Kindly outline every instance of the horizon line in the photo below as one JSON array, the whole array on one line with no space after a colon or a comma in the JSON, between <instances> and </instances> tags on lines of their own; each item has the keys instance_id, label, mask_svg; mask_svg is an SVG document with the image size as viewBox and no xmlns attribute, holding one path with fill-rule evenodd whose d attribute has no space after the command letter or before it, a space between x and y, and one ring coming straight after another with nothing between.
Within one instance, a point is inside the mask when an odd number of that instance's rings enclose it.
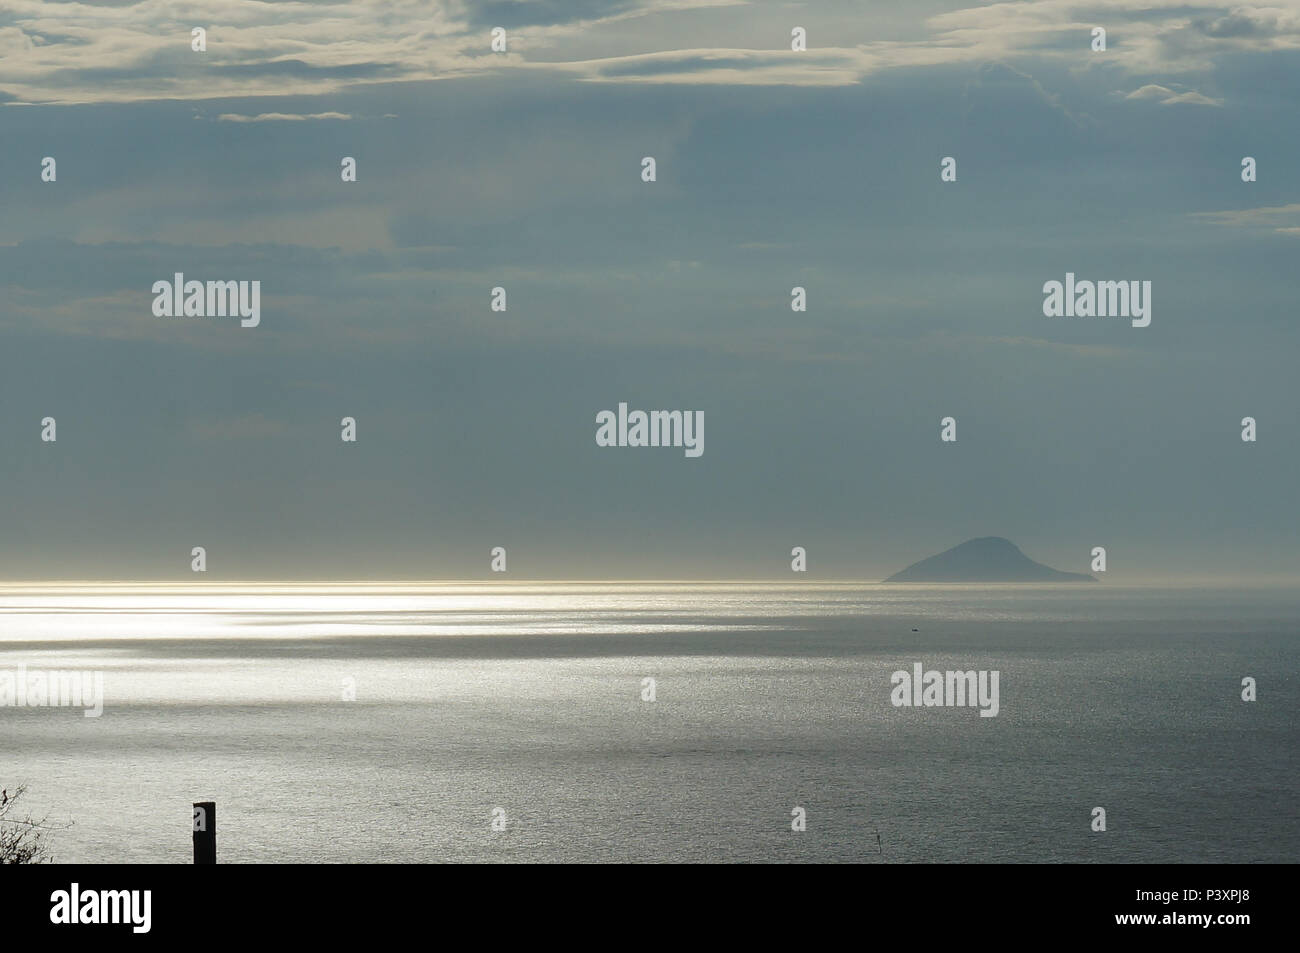
<instances>
[{"instance_id":1,"label":"horizon line","mask_svg":"<svg viewBox=\"0 0 1300 953\"><path fill-rule=\"evenodd\" d=\"M75 587L164 587L198 589L209 588L298 586L303 587L341 586L366 587L402 586L504 586L618 585L725 586L768 585L815 587L821 585L898 587L903 588L995 586L1077 587L1077 581L994 581L890 582L856 577L814 578L767 577L685 578L663 577L594 578L588 577L556 578L406 578L376 579L335 577L290 579L229 579L205 581L186 581L175 579L137 579L106 578L60 579L56 578L0 580L0 589ZM1235 587L1297 585L1300 581L1299 574L1290 576L1236 577L1225 578L1211 575L1155 576L1108 580L1102 574L1095 581L1115 587L1144 587L1154 585L1202 585L1208 582ZM1078 587L1094 592L1094 587Z\"/></svg>"}]
</instances>

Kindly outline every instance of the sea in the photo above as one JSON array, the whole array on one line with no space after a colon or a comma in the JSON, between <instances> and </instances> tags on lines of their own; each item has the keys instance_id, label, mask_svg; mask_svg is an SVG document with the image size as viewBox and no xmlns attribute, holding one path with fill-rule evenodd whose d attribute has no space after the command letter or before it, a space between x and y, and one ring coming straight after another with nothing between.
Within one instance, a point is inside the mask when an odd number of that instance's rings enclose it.
<instances>
[{"instance_id":1,"label":"sea","mask_svg":"<svg viewBox=\"0 0 1300 953\"><path fill-rule=\"evenodd\" d=\"M75 863L191 863L193 803L215 801L218 863L496 863L500 862L1157 863L1294 862L1300 858L1300 593L1293 589L1148 588L1101 585L958 585L621 583L241 585L11 585L0 587L0 685L62 671L102 676L102 713L14 700L0 708L0 785L10 794L24 784L23 815L43 819L53 861ZM971 705L898 705L894 675L920 663L923 670L998 672L997 715Z\"/></svg>"}]
</instances>

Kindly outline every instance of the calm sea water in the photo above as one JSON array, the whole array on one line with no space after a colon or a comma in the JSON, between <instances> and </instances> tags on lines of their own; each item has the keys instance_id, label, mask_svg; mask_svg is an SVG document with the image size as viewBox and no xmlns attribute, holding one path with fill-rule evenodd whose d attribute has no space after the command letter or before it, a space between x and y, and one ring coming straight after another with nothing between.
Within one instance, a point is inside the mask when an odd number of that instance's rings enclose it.
<instances>
[{"instance_id":1,"label":"calm sea water","mask_svg":"<svg viewBox=\"0 0 1300 953\"><path fill-rule=\"evenodd\" d=\"M51 836L57 862L190 862L190 802L216 800L221 862L775 861L942 862L1295 862L1299 857L1300 595L1292 591L1141 590L1105 587L945 587L721 585L432 586L428 587L0 588L0 670L84 669L104 672L105 710L96 720L69 708L0 708L0 786L29 785L28 810L72 826ZM1000 671L1000 714L982 719L975 708L894 708L889 675L920 661L928 668ZM1258 679L1258 701L1240 700L1245 675ZM1107 832L1089 830L1094 806L1107 810ZM790 831L794 806L807 810L807 831ZM505 810L506 831L490 830L495 808ZM656 701L641 700L646 677L655 679ZM355 684L356 700L343 701L345 679Z\"/></svg>"}]
</instances>

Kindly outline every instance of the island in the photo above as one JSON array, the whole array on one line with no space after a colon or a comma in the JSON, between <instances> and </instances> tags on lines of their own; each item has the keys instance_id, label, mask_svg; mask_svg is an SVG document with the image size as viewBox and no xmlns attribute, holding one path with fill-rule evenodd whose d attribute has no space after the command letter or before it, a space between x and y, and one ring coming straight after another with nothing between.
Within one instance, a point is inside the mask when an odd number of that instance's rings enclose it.
<instances>
[{"instance_id":1,"label":"island","mask_svg":"<svg viewBox=\"0 0 1300 953\"><path fill-rule=\"evenodd\" d=\"M1006 583L1029 582L1097 582L1091 574L1059 571L1030 559L1013 543L1002 537L982 537L969 540L944 552L917 562L888 578L884 583Z\"/></svg>"}]
</instances>

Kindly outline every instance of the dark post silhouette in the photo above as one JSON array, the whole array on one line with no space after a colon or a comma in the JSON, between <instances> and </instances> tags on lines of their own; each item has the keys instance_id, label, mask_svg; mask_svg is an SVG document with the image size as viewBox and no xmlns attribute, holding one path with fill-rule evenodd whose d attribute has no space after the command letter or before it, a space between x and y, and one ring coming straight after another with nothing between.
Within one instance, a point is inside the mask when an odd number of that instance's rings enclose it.
<instances>
[{"instance_id":1,"label":"dark post silhouette","mask_svg":"<svg viewBox=\"0 0 1300 953\"><path fill-rule=\"evenodd\" d=\"M193 807L193 858L195 864L216 864L216 815L215 802L194 802Z\"/></svg>"}]
</instances>

